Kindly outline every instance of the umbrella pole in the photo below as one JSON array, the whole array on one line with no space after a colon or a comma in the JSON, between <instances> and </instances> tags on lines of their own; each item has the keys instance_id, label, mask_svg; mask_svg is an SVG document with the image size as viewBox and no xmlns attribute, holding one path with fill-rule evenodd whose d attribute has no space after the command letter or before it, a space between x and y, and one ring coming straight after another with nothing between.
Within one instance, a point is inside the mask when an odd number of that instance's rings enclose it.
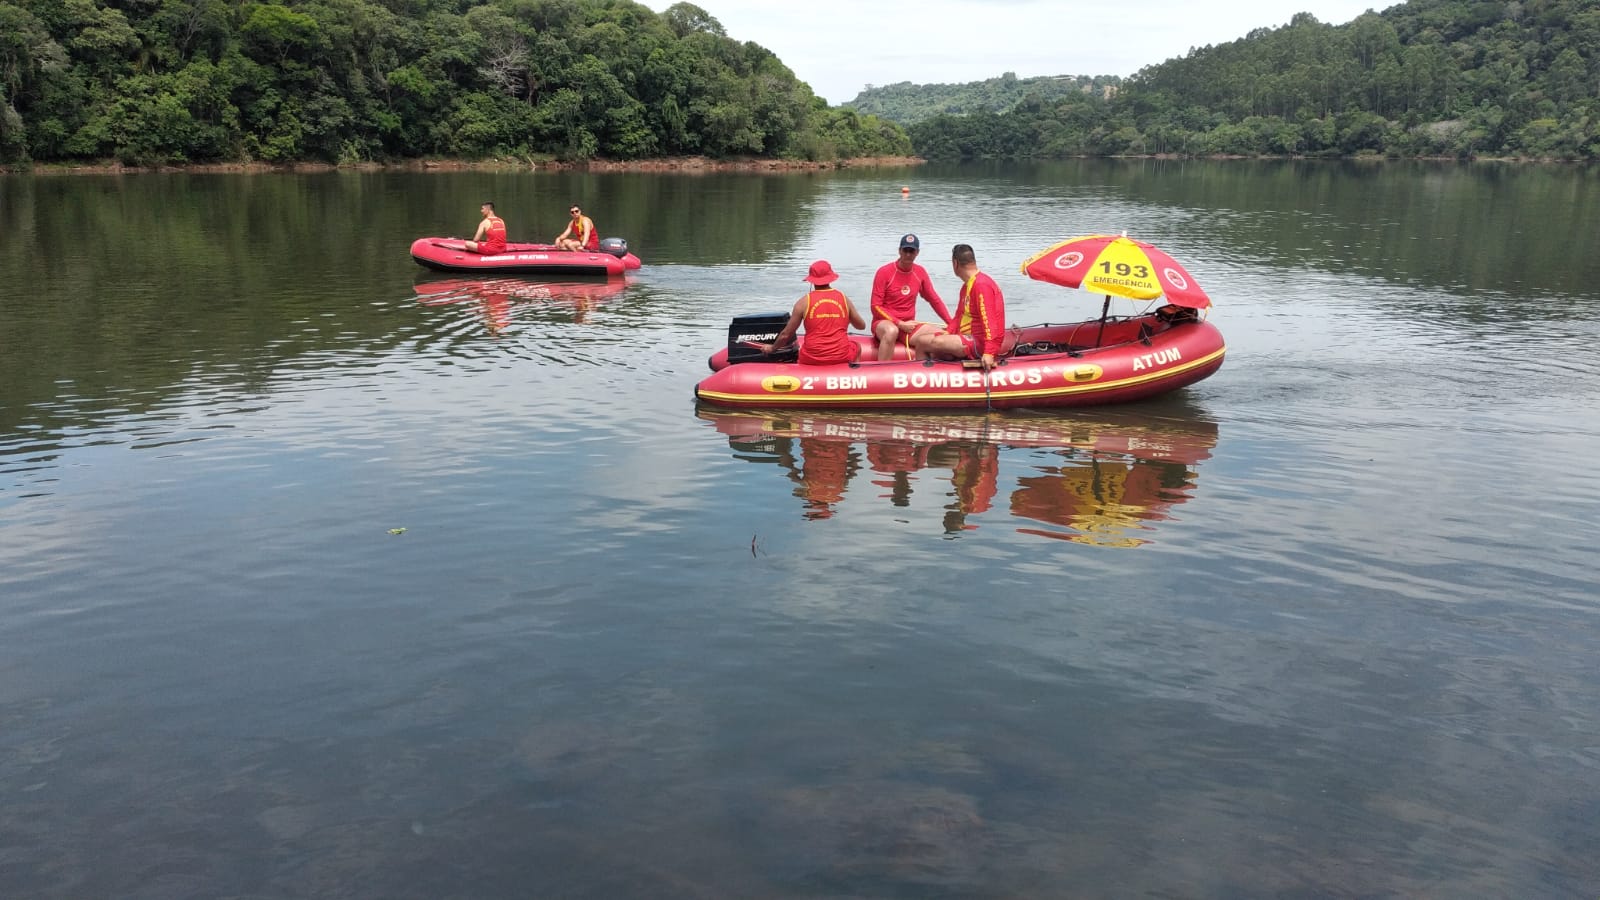
<instances>
[{"instance_id":1,"label":"umbrella pole","mask_svg":"<svg viewBox=\"0 0 1600 900\"><path fill-rule=\"evenodd\" d=\"M1097 349L1100 346L1107 320L1109 308L1111 301L1111 294L1105 296L1099 330L1095 345Z\"/></svg>"}]
</instances>

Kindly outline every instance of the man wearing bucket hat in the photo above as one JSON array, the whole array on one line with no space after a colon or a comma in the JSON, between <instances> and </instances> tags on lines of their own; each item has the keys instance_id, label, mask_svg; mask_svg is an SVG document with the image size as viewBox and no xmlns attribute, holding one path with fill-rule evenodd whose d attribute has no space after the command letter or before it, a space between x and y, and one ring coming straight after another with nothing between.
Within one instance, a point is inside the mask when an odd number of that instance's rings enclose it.
<instances>
[{"instance_id":1,"label":"man wearing bucket hat","mask_svg":"<svg viewBox=\"0 0 1600 900\"><path fill-rule=\"evenodd\" d=\"M950 312L936 290L926 270L916 262L921 243L916 234L908 233L900 238L898 258L878 269L873 280L870 303L872 314L871 330L877 345L877 360L886 361L892 358L896 344L905 341L909 350L909 337L924 323L914 320L917 296L924 298L946 328L952 328Z\"/></svg>"},{"instance_id":2,"label":"man wearing bucket hat","mask_svg":"<svg viewBox=\"0 0 1600 900\"><path fill-rule=\"evenodd\" d=\"M860 349L848 336L848 327L866 328L866 322L845 295L832 287L838 277L827 260L818 260L812 263L804 280L812 284L813 288L795 302L788 322L769 347L768 352L776 352L788 344L803 323L805 331L799 347L799 363L806 365L829 365L856 361Z\"/></svg>"}]
</instances>

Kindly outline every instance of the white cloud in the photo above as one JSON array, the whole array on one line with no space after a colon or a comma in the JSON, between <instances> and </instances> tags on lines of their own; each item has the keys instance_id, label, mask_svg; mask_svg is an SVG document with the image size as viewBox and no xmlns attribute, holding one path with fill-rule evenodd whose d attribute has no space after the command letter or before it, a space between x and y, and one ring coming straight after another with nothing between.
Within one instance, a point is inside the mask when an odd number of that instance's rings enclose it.
<instances>
[{"instance_id":1,"label":"white cloud","mask_svg":"<svg viewBox=\"0 0 1600 900\"><path fill-rule=\"evenodd\" d=\"M920 0L914 3L861 3L856 0L813 0L807 4L773 0L709 0L696 3L723 24L730 37L766 46L832 105L852 100L867 84L966 82L987 79L1011 70L1021 77L1044 75L1131 75L1139 69L1188 52L1191 48L1235 40L1255 28L1284 26L1297 12L1309 12L1326 23L1343 24L1369 8L1383 9L1387 4L1361 0L1307 0L1289 5L1263 0L1218 4L1179 0L1147 0L1141 4L1070 2L1042 0ZM672 5L673 0L651 0L645 5L658 12Z\"/></svg>"}]
</instances>

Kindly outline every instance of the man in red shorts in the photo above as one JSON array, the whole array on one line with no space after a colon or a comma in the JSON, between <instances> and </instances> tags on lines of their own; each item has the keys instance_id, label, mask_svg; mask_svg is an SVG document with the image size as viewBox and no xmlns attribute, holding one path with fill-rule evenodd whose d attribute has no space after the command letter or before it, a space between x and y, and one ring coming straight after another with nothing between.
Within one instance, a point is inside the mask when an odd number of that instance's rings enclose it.
<instances>
[{"instance_id":1,"label":"man in red shorts","mask_svg":"<svg viewBox=\"0 0 1600 900\"><path fill-rule=\"evenodd\" d=\"M484 202L479 209L484 217L477 229L473 239L464 243L467 251L483 254L492 254L503 253L506 248L506 229L504 221L495 214L493 202Z\"/></svg>"},{"instance_id":2,"label":"man in red shorts","mask_svg":"<svg viewBox=\"0 0 1600 900\"><path fill-rule=\"evenodd\" d=\"M884 361L891 360L897 341L908 340L921 323L914 320L916 301L919 295L926 300L941 322L952 328L949 310L936 291L926 270L916 262L921 243L915 234L905 234L900 241L898 258L878 269L873 280L870 306L872 313L871 329L877 345L877 360Z\"/></svg>"},{"instance_id":3,"label":"man in red shorts","mask_svg":"<svg viewBox=\"0 0 1600 900\"><path fill-rule=\"evenodd\" d=\"M978 269L972 246L958 243L952 250L952 271L962 282L957 309L948 329L933 325L923 325L911 337L913 357L919 359L933 356L950 359L980 359L984 370L992 369L1001 349L1005 328L1004 301L1000 290L992 278Z\"/></svg>"},{"instance_id":4,"label":"man in red shorts","mask_svg":"<svg viewBox=\"0 0 1600 900\"><path fill-rule=\"evenodd\" d=\"M864 329L867 323L845 295L831 286L838 276L826 260L816 260L804 279L815 287L796 301L787 323L768 348L768 353L775 352L787 345L802 324L806 327L799 351L799 363L806 365L829 365L856 361L860 349L848 336L849 325Z\"/></svg>"}]
</instances>

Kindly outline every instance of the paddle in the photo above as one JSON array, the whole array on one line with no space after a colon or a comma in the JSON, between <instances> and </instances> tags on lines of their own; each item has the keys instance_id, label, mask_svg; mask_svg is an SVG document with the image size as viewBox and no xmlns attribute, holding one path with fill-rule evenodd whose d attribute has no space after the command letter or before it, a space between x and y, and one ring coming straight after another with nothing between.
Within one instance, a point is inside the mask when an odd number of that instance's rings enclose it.
<instances>
[{"instance_id":1,"label":"paddle","mask_svg":"<svg viewBox=\"0 0 1600 900\"><path fill-rule=\"evenodd\" d=\"M982 380L985 391L986 409L986 413L992 412L992 404L990 386L990 381L988 375L989 370L983 369L982 359L976 360L967 359L962 361L962 365L963 369L970 369L977 368L983 371L983 375Z\"/></svg>"}]
</instances>

